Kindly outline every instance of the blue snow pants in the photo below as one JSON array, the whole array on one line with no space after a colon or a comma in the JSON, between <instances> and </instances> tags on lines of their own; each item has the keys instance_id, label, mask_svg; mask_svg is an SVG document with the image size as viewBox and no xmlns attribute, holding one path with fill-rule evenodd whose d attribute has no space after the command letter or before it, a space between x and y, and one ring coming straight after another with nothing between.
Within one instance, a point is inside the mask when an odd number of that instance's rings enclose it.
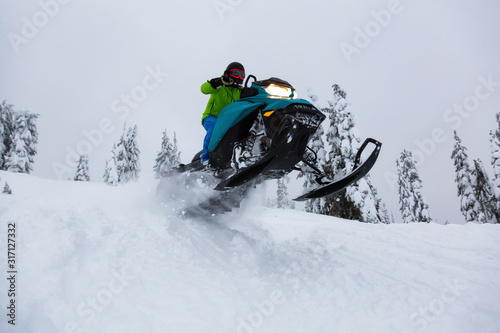
<instances>
[{"instance_id":1,"label":"blue snow pants","mask_svg":"<svg viewBox=\"0 0 500 333\"><path fill-rule=\"evenodd\" d=\"M209 115L203 120L202 124L206 131L207 131L203 144L203 152L201 156L201 159L202 163L205 161L209 160L209 152L208 150L210 141L215 124L217 120L217 117L213 115Z\"/></svg>"}]
</instances>

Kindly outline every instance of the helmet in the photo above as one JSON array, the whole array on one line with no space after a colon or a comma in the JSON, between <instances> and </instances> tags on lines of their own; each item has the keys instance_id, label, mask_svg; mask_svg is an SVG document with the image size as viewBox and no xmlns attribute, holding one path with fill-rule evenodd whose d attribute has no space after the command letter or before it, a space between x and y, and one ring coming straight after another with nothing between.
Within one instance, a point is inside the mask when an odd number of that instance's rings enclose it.
<instances>
[{"instance_id":1,"label":"helmet","mask_svg":"<svg viewBox=\"0 0 500 333\"><path fill-rule=\"evenodd\" d=\"M241 63L237 62L231 62L227 67L224 73L224 76L229 79L234 81L237 84L241 84L245 78L245 71L244 67Z\"/></svg>"}]
</instances>

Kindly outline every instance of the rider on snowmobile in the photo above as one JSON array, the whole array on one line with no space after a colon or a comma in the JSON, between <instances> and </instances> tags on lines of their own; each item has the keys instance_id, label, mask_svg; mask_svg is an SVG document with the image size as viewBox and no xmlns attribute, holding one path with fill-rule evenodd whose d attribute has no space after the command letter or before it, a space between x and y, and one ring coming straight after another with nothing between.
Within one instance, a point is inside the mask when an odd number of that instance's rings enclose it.
<instances>
[{"instance_id":1,"label":"rider on snowmobile","mask_svg":"<svg viewBox=\"0 0 500 333\"><path fill-rule=\"evenodd\" d=\"M214 78L202 84L201 88L201 92L206 95L210 94L210 97L202 117L202 124L207 132L203 144L203 151L201 157L201 161L203 165L208 165L209 155L208 149L213 130L218 117L221 110L231 103L239 99L241 94L242 86L245 76L245 70L242 64L238 62L233 62L229 64L221 77Z\"/></svg>"}]
</instances>

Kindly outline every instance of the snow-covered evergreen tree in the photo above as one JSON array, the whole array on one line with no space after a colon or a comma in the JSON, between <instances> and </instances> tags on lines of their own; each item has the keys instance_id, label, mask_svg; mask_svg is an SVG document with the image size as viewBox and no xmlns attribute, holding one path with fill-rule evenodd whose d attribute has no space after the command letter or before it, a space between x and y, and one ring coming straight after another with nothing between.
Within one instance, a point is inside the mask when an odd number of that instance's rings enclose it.
<instances>
[{"instance_id":1,"label":"snow-covered evergreen tree","mask_svg":"<svg viewBox=\"0 0 500 333\"><path fill-rule=\"evenodd\" d=\"M279 178L277 181L277 208L287 209L294 208L294 202L289 199L288 192L288 187L287 185L289 181L289 179L286 175L285 177Z\"/></svg>"},{"instance_id":2,"label":"snow-covered evergreen tree","mask_svg":"<svg viewBox=\"0 0 500 333\"><path fill-rule=\"evenodd\" d=\"M350 156L344 156L344 152L341 148L342 141L338 127L340 122L341 115L348 106L345 99L346 95L344 91L337 85L333 85L334 101L328 101L329 106L321 109L324 113L328 114L329 124L326 134L326 141L329 147L328 154L325 159L324 171L326 176L331 179L334 179L336 175L341 174L347 167L347 161ZM329 196L323 199L322 213L326 215L334 216L348 219L361 220L361 213L346 193L346 188L337 193Z\"/></svg>"},{"instance_id":3,"label":"snow-covered evergreen tree","mask_svg":"<svg viewBox=\"0 0 500 333\"><path fill-rule=\"evenodd\" d=\"M173 147L172 155L175 157L173 165L176 167L180 164L181 164L181 160L180 157L181 153L178 148L177 144L177 140L175 131L174 130Z\"/></svg>"},{"instance_id":4,"label":"snow-covered evergreen tree","mask_svg":"<svg viewBox=\"0 0 500 333\"><path fill-rule=\"evenodd\" d=\"M6 182L5 181L4 187L2 193L7 194L12 194L12 191L8 183Z\"/></svg>"},{"instance_id":5,"label":"snow-covered evergreen tree","mask_svg":"<svg viewBox=\"0 0 500 333\"><path fill-rule=\"evenodd\" d=\"M360 180L354 184L346 188L346 193L353 202L356 207L360 210L361 214L360 221L363 222L373 223L377 223L381 222L381 218L380 214L377 209L378 199L374 197L373 190L373 186L366 175L365 178Z\"/></svg>"},{"instance_id":6,"label":"snow-covered evergreen tree","mask_svg":"<svg viewBox=\"0 0 500 333\"><path fill-rule=\"evenodd\" d=\"M324 167L324 171L328 178L333 179L352 170L356 154L360 147L361 143L355 124L354 117L349 109L349 105L346 100L346 94L337 84L333 85L334 100L328 102L330 106L321 110L329 115L330 125L326 134L326 139L329 146L327 161ZM376 223L381 222L381 215L377 208L380 207L380 200L376 196L376 191L370 181L368 176L339 192L324 199L323 213L329 215L366 222Z\"/></svg>"},{"instance_id":7,"label":"snow-covered evergreen tree","mask_svg":"<svg viewBox=\"0 0 500 333\"><path fill-rule=\"evenodd\" d=\"M427 222L425 223L433 222L429 211L429 207L427 203L423 197L421 190L422 186L420 179L413 184L415 203L414 210L414 214L416 221L421 222Z\"/></svg>"},{"instance_id":8,"label":"snow-covered evergreen tree","mask_svg":"<svg viewBox=\"0 0 500 333\"><path fill-rule=\"evenodd\" d=\"M396 223L393 212L391 212L390 222L391 224L395 224Z\"/></svg>"},{"instance_id":9,"label":"snow-covered evergreen tree","mask_svg":"<svg viewBox=\"0 0 500 333\"><path fill-rule=\"evenodd\" d=\"M416 168L416 164L410 151L404 150L396 162L398 171L399 199L401 215L404 223L419 222L432 222L428 205L424 199L422 193L422 182Z\"/></svg>"},{"instance_id":10,"label":"snow-covered evergreen tree","mask_svg":"<svg viewBox=\"0 0 500 333\"><path fill-rule=\"evenodd\" d=\"M162 174L166 172L171 170L176 167L180 165L180 152L178 152L176 136L174 131L174 136L173 143L171 143L166 130L163 133L161 148L157 155L156 162L154 168L156 178L160 178Z\"/></svg>"},{"instance_id":11,"label":"snow-covered evergreen tree","mask_svg":"<svg viewBox=\"0 0 500 333\"><path fill-rule=\"evenodd\" d=\"M458 194L460 202L460 209L466 220L466 222L478 221L478 215L475 209L477 203L471 181L471 172L466 149L462 144L462 142L455 130L454 134L455 144L451 157L454 162L456 175L455 180L457 184Z\"/></svg>"},{"instance_id":12,"label":"snow-covered evergreen tree","mask_svg":"<svg viewBox=\"0 0 500 333\"><path fill-rule=\"evenodd\" d=\"M27 122L28 130L30 135L27 147L30 158L30 163L34 163L33 157L37 154L38 137L37 120L39 116L39 114L35 114L30 112L27 112Z\"/></svg>"},{"instance_id":13,"label":"snow-covered evergreen tree","mask_svg":"<svg viewBox=\"0 0 500 333\"><path fill-rule=\"evenodd\" d=\"M86 155L81 155L78 162L77 163L77 168L76 173L74 179L74 181L90 181L89 171L88 160L88 156Z\"/></svg>"},{"instance_id":14,"label":"snow-covered evergreen tree","mask_svg":"<svg viewBox=\"0 0 500 333\"><path fill-rule=\"evenodd\" d=\"M138 133L138 128L136 124L133 128L129 128L125 144L126 144L126 149L129 167L128 166L129 171L125 178L129 181L130 180L138 180L140 171L141 170L140 165L140 151L138 147L137 137Z\"/></svg>"},{"instance_id":15,"label":"snow-covered evergreen tree","mask_svg":"<svg viewBox=\"0 0 500 333\"><path fill-rule=\"evenodd\" d=\"M399 159L396 161L398 173L398 189L400 209L401 214L403 223L409 223L413 222L412 209L413 204L412 201L412 196L410 192L410 185L408 180L406 176L406 172L404 169L404 164L401 164Z\"/></svg>"},{"instance_id":16,"label":"snow-covered evergreen tree","mask_svg":"<svg viewBox=\"0 0 500 333\"><path fill-rule=\"evenodd\" d=\"M12 144L13 119L15 111L13 105L9 104L4 100L0 105L0 170L5 170L5 163L7 156L8 151L9 151Z\"/></svg>"},{"instance_id":17,"label":"snow-covered evergreen tree","mask_svg":"<svg viewBox=\"0 0 500 333\"><path fill-rule=\"evenodd\" d=\"M114 168L116 168L117 180L118 183L126 183L131 180L135 180L139 178L140 167L140 163L139 159L140 153L137 142L138 129L136 125L127 129L125 125L122 134L117 144L115 144L112 151ZM110 160L108 164L112 164Z\"/></svg>"},{"instance_id":18,"label":"snow-covered evergreen tree","mask_svg":"<svg viewBox=\"0 0 500 333\"><path fill-rule=\"evenodd\" d=\"M496 131L490 133L491 157L491 163L493 168L494 174L492 181L493 181L493 191L495 199L496 215L498 218L500 215L500 113L496 114L497 127Z\"/></svg>"},{"instance_id":19,"label":"snow-covered evergreen tree","mask_svg":"<svg viewBox=\"0 0 500 333\"><path fill-rule=\"evenodd\" d=\"M391 222L389 212L386 205L379 196L378 194L378 190L372 185L370 175L368 174L365 178L370 186L372 192L374 197L376 200L376 205L375 203L376 210L381 223L388 224L392 223Z\"/></svg>"},{"instance_id":20,"label":"snow-covered evergreen tree","mask_svg":"<svg viewBox=\"0 0 500 333\"><path fill-rule=\"evenodd\" d=\"M4 161L7 150L7 147L6 142L8 137L10 137L10 133L8 133L9 128L7 127L11 124L7 124L6 117L7 112L8 112L4 107L5 101L2 101L4 102L0 104L0 170L4 169L3 168Z\"/></svg>"},{"instance_id":21,"label":"snow-covered evergreen tree","mask_svg":"<svg viewBox=\"0 0 500 333\"><path fill-rule=\"evenodd\" d=\"M381 203L381 206L379 210L381 213L381 222L386 224L390 224L395 222L391 221L391 217L389 213L389 211L385 203Z\"/></svg>"},{"instance_id":22,"label":"snow-covered evergreen tree","mask_svg":"<svg viewBox=\"0 0 500 333\"><path fill-rule=\"evenodd\" d=\"M38 118L38 114L34 114L27 111L16 111L13 117L13 122L10 146L5 159L4 168L10 172L29 173L33 170L34 157L37 152L38 134L36 126L36 119Z\"/></svg>"},{"instance_id":23,"label":"snow-covered evergreen tree","mask_svg":"<svg viewBox=\"0 0 500 333\"><path fill-rule=\"evenodd\" d=\"M114 145L112 153L114 164L116 169L117 179L118 183L126 183L125 177L121 175L127 174L129 169L127 155L125 145L125 127L124 132L120 138L117 144Z\"/></svg>"},{"instance_id":24,"label":"snow-covered evergreen tree","mask_svg":"<svg viewBox=\"0 0 500 333\"><path fill-rule=\"evenodd\" d=\"M496 210L496 200L493 192L493 188L483 164L480 159L474 159L474 167L471 173L471 180L476 200L476 205L475 209L478 213L478 221L481 223L497 223L499 222Z\"/></svg>"},{"instance_id":25,"label":"snow-covered evergreen tree","mask_svg":"<svg viewBox=\"0 0 500 333\"><path fill-rule=\"evenodd\" d=\"M6 144L4 143L6 135L6 130L4 125L2 121L1 120L1 114L2 110L0 109L0 170L4 169L3 168L5 157L7 150ZM1 108L1 104L0 107Z\"/></svg>"},{"instance_id":26,"label":"snow-covered evergreen tree","mask_svg":"<svg viewBox=\"0 0 500 333\"><path fill-rule=\"evenodd\" d=\"M116 165L116 157L114 154L116 149L116 145L114 145L113 148L112 152L112 156L110 160L106 160L105 169L103 177L105 183L115 186L119 184L119 179L117 170Z\"/></svg>"},{"instance_id":27,"label":"snow-covered evergreen tree","mask_svg":"<svg viewBox=\"0 0 500 333\"><path fill-rule=\"evenodd\" d=\"M103 175L103 179L104 183L105 183L109 184L110 174L111 169L110 164L110 160L105 160L105 166Z\"/></svg>"}]
</instances>

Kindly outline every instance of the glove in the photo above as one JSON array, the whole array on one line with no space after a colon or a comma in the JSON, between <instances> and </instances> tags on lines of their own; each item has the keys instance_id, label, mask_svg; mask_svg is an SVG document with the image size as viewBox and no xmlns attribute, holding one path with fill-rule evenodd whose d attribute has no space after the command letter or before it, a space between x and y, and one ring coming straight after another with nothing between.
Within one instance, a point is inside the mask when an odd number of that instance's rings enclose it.
<instances>
[{"instance_id":1,"label":"glove","mask_svg":"<svg viewBox=\"0 0 500 333\"><path fill-rule=\"evenodd\" d=\"M240 98L243 98L250 97L258 95L258 90L255 88L251 88L243 87L240 94Z\"/></svg>"},{"instance_id":2,"label":"glove","mask_svg":"<svg viewBox=\"0 0 500 333\"><path fill-rule=\"evenodd\" d=\"M221 86L222 86L222 81L220 77L216 78L214 78L209 81L208 81L212 87L212 88L216 89Z\"/></svg>"},{"instance_id":3,"label":"glove","mask_svg":"<svg viewBox=\"0 0 500 333\"><path fill-rule=\"evenodd\" d=\"M221 77L222 84L227 85L225 86L230 86L234 84L234 82L231 78L227 77L225 76L227 75L225 75Z\"/></svg>"}]
</instances>

